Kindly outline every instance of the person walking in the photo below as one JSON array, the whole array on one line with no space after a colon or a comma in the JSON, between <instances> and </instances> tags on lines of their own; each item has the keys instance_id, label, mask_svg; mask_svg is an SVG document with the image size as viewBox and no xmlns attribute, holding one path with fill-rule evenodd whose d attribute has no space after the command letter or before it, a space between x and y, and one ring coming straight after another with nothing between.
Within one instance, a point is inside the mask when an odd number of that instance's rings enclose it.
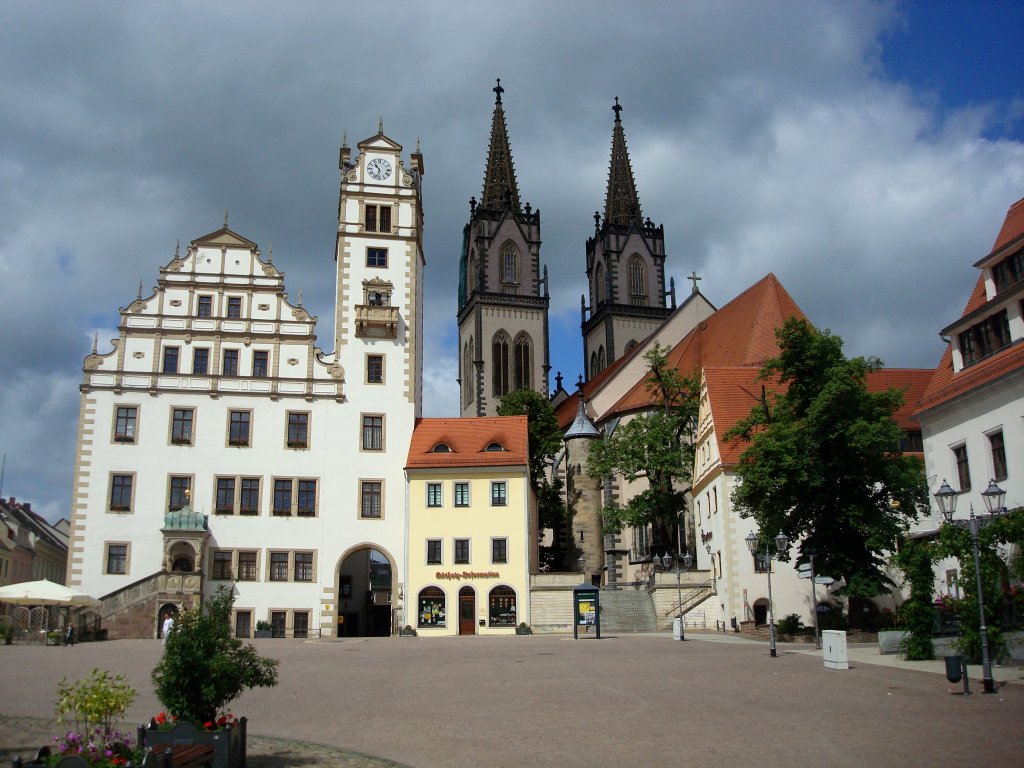
<instances>
[{"instance_id":1,"label":"person walking","mask_svg":"<svg viewBox=\"0 0 1024 768\"><path fill-rule=\"evenodd\" d=\"M75 630L73 624L68 624L65 632L64 639L64 643L65 647L69 646L73 646L75 643Z\"/></svg>"}]
</instances>

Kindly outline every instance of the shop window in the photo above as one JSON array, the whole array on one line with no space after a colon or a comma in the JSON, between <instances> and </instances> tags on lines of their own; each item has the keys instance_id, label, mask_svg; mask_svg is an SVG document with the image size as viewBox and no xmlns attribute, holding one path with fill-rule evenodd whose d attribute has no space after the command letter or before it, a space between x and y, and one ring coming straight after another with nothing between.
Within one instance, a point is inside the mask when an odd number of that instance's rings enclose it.
<instances>
[{"instance_id":1,"label":"shop window","mask_svg":"<svg viewBox=\"0 0 1024 768\"><path fill-rule=\"evenodd\" d=\"M418 601L418 626L422 628L437 627L446 627L445 593L437 587L427 587L420 591Z\"/></svg>"},{"instance_id":2,"label":"shop window","mask_svg":"<svg viewBox=\"0 0 1024 768\"><path fill-rule=\"evenodd\" d=\"M494 587L489 594L489 626L494 627L516 627L517 620L516 594L512 588L503 585Z\"/></svg>"}]
</instances>

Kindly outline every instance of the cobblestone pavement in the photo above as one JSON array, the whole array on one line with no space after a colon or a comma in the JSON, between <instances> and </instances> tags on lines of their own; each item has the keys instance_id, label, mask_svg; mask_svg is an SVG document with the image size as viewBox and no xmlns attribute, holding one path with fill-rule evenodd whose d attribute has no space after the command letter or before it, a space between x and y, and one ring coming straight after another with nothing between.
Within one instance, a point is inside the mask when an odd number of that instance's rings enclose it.
<instances>
[{"instance_id":1,"label":"cobblestone pavement","mask_svg":"<svg viewBox=\"0 0 1024 768\"><path fill-rule=\"evenodd\" d=\"M837 768L871 766L1020 765L1024 754L1024 686L1020 669L997 669L998 693L965 697L932 668L914 667L853 647L848 671L824 670L820 655L805 646L780 645L779 658L771 659L763 642L732 642L728 636L697 636L683 644L664 634L578 640L558 637L387 638L311 641L257 640L259 652L281 659L279 686L245 693L232 710L248 717L252 768L307 765L452 767L471 766L617 766L635 763L698 766L725 764L737 768L800 764ZM116 641L63 648L0 646L0 755L13 747L40 745L48 740L56 685L64 675L75 680L97 667L123 673L140 693L126 720L143 722L159 710L148 675L162 652L158 641ZM980 689L976 668L971 668L973 688Z\"/></svg>"}]
</instances>

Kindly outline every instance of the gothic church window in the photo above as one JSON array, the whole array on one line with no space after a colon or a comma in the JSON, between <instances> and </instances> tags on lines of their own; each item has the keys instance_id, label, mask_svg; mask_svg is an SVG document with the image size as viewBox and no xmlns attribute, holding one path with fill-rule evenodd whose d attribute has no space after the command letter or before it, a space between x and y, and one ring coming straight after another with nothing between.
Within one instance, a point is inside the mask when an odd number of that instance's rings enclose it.
<instances>
[{"instance_id":1,"label":"gothic church window","mask_svg":"<svg viewBox=\"0 0 1024 768\"><path fill-rule=\"evenodd\" d=\"M600 346L598 350L597 357L597 366L598 372L603 371L607 364L606 361L606 355L604 347Z\"/></svg>"},{"instance_id":2,"label":"gothic church window","mask_svg":"<svg viewBox=\"0 0 1024 768\"><path fill-rule=\"evenodd\" d=\"M634 254L630 259L628 263L629 286L630 298L631 303L635 305L647 305L647 283L645 266L643 260L638 255Z\"/></svg>"},{"instance_id":3,"label":"gothic church window","mask_svg":"<svg viewBox=\"0 0 1024 768\"><path fill-rule=\"evenodd\" d=\"M514 348L514 390L531 387L531 370L532 346L530 337L525 333L520 333L516 338Z\"/></svg>"},{"instance_id":4,"label":"gothic church window","mask_svg":"<svg viewBox=\"0 0 1024 768\"><path fill-rule=\"evenodd\" d=\"M519 257L518 250L513 242L507 241L502 246L499 253L501 266L501 281L504 287L516 286L519 282Z\"/></svg>"},{"instance_id":5,"label":"gothic church window","mask_svg":"<svg viewBox=\"0 0 1024 768\"><path fill-rule=\"evenodd\" d=\"M503 396L509 392L509 339L506 333L500 332L495 335L492 344L493 384L493 396L498 397Z\"/></svg>"},{"instance_id":6,"label":"gothic church window","mask_svg":"<svg viewBox=\"0 0 1024 768\"><path fill-rule=\"evenodd\" d=\"M595 306L605 302L606 298L605 272L602 264L598 264L595 271L594 283Z\"/></svg>"},{"instance_id":7,"label":"gothic church window","mask_svg":"<svg viewBox=\"0 0 1024 768\"><path fill-rule=\"evenodd\" d=\"M473 403L475 399L475 378L472 360L473 339L471 336L469 342L464 346L463 355L462 386L463 384L463 402L465 407Z\"/></svg>"}]
</instances>

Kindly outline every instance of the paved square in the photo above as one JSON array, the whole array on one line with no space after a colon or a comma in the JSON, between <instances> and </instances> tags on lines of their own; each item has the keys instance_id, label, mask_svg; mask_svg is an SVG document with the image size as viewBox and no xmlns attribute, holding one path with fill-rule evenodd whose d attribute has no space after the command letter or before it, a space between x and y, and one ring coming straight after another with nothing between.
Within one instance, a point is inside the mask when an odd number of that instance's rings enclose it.
<instances>
[{"instance_id":1,"label":"paved square","mask_svg":"<svg viewBox=\"0 0 1024 768\"><path fill-rule=\"evenodd\" d=\"M232 709L250 718L250 734L290 738L349 749L421 768L448 766L601 766L640 765L816 766L1019 765L1024 764L1024 685L1001 685L996 695L963 697L941 675L851 661L850 671L825 671L821 659L799 646L781 646L779 658L771 659L764 644L734 644L696 639L680 644L664 634L579 640L552 637L396 638L303 642L271 640L256 643L261 653L281 659L279 686L245 694ZM73 648L0 646L0 715L51 717L57 683L63 675L75 680L97 667L123 672L140 692L129 719L142 722L159 710L149 675L163 648L157 641L126 641L81 644Z\"/></svg>"}]
</instances>

